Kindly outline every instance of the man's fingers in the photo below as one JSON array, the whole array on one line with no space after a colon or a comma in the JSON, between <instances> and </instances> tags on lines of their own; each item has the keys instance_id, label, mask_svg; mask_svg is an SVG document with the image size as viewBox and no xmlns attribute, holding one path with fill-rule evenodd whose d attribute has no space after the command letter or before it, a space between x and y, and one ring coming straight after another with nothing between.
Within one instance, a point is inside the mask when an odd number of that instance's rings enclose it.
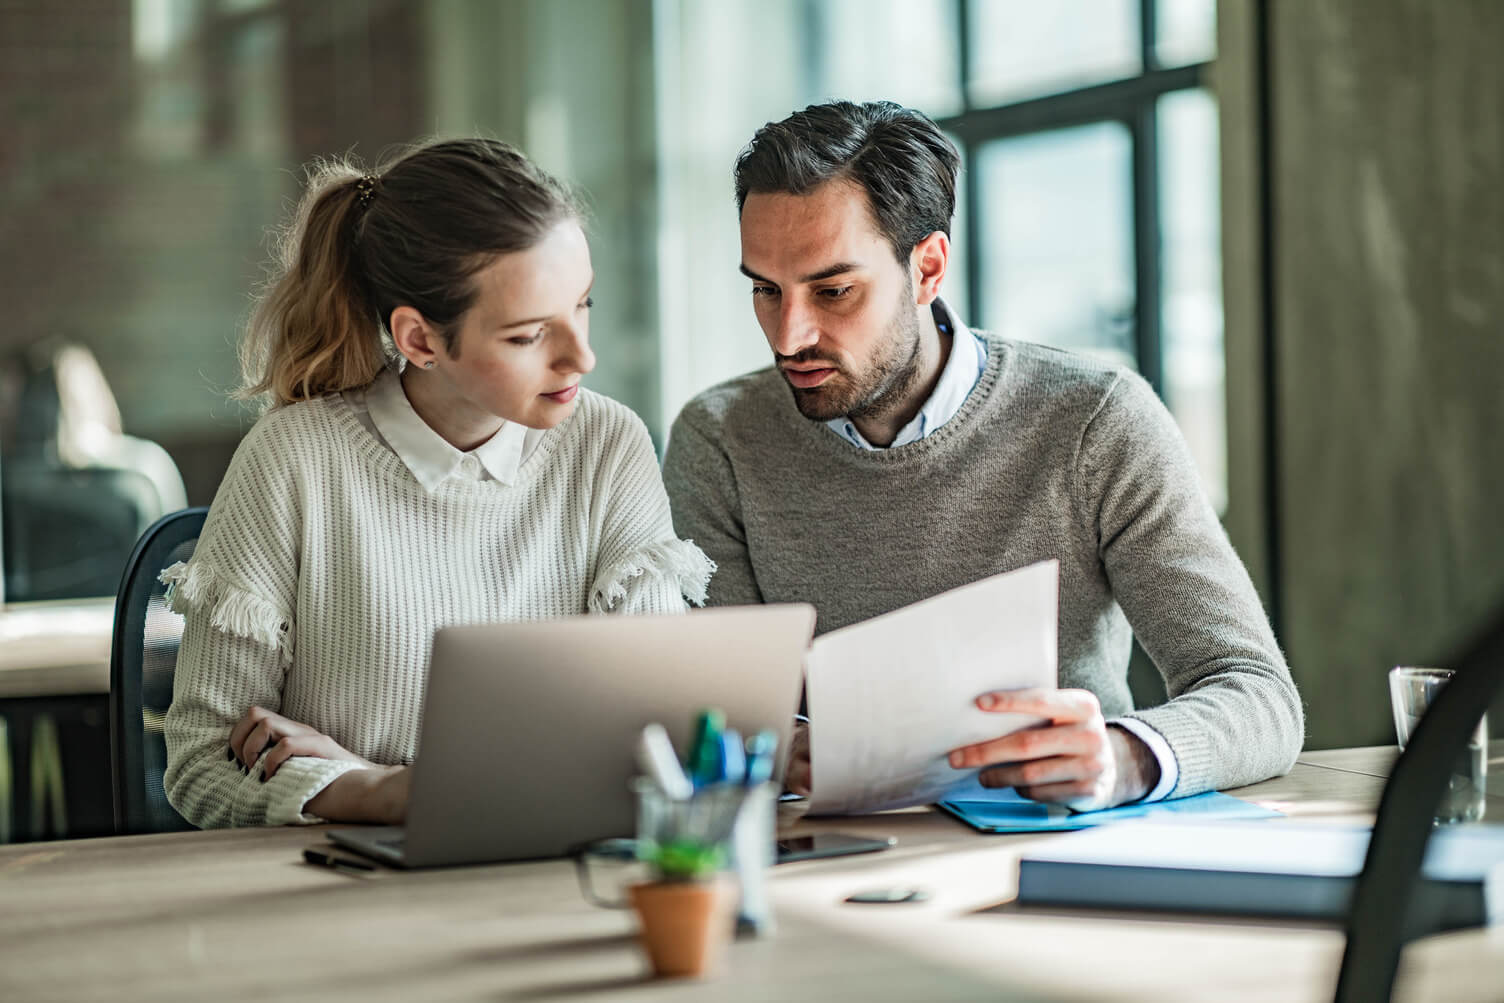
<instances>
[{"instance_id":1,"label":"man's fingers","mask_svg":"<svg viewBox=\"0 0 1504 1003\"><path fill-rule=\"evenodd\" d=\"M1043 803L1060 804L1078 811L1094 810L1106 807L1108 800L1108 793L1103 791L1097 782L1081 781L1047 784L1025 788L1017 788L1017 793L1023 796Z\"/></svg>"},{"instance_id":2,"label":"man's fingers","mask_svg":"<svg viewBox=\"0 0 1504 1003\"><path fill-rule=\"evenodd\" d=\"M948 756L951 767L961 769L1022 762L1060 756L1101 758L1109 753L1104 729L1072 724L1018 731L1005 736L953 750Z\"/></svg>"},{"instance_id":3,"label":"man's fingers","mask_svg":"<svg viewBox=\"0 0 1504 1003\"><path fill-rule=\"evenodd\" d=\"M1086 690L1072 689L1060 690L1023 689L1008 691L996 691L983 694L977 698L976 705L983 710L995 713L1015 713L1042 717L1056 725L1086 721L1101 716L1100 704L1095 695Z\"/></svg>"},{"instance_id":4,"label":"man's fingers","mask_svg":"<svg viewBox=\"0 0 1504 1003\"><path fill-rule=\"evenodd\" d=\"M1094 783L1102 771L1092 760L1071 756L1058 756L1026 762L1001 764L984 768L979 775L982 786L995 788L1014 787L1022 791L1027 788L1043 788L1049 785L1064 785L1079 782Z\"/></svg>"}]
</instances>

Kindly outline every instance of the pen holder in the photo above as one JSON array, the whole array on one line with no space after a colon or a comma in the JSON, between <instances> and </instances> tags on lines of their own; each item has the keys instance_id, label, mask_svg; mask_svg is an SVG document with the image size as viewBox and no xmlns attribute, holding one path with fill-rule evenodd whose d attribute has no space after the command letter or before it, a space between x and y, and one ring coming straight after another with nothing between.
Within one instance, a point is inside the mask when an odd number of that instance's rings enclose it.
<instances>
[{"instance_id":1,"label":"pen holder","mask_svg":"<svg viewBox=\"0 0 1504 1003\"><path fill-rule=\"evenodd\" d=\"M732 911L740 893L724 872L733 865L737 827L749 789L728 784L703 788L687 799L670 799L655 782L639 777L631 783L637 802L637 856L648 864L656 880L634 884L629 890L632 903L638 914L643 944L658 975L702 975L712 970L732 931Z\"/></svg>"},{"instance_id":2,"label":"pen holder","mask_svg":"<svg viewBox=\"0 0 1504 1003\"><path fill-rule=\"evenodd\" d=\"M650 859L653 854L702 847L720 858L720 865L734 874L738 888L737 929L742 934L761 935L773 931L773 917L767 889L768 868L774 863L778 785L765 783L748 786L725 784L701 788L688 800L669 799L655 783L643 777L631 782L637 801L637 842L640 857Z\"/></svg>"},{"instance_id":3,"label":"pen holder","mask_svg":"<svg viewBox=\"0 0 1504 1003\"><path fill-rule=\"evenodd\" d=\"M767 870L774 858L777 788L772 782L749 787L727 784L702 788L687 800L668 799L654 782L639 778L631 783L637 802L637 838L603 840L578 848L574 854L583 895L594 904L610 908L634 908L638 913L644 945L656 972L661 975L699 975L710 971L734 928L754 936L772 931L772 915L767 888ZM625 878L646 864L649 878L628 884ZM598 889L615 886L617 896L608 898Z\"/></svg>"}]
</instances>

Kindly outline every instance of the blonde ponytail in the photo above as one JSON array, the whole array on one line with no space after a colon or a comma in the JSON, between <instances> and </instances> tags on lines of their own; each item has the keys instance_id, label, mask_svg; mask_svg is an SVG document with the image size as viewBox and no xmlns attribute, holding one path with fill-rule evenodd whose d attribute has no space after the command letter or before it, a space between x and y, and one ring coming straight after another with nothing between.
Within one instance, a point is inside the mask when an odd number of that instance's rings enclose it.
<instances>
[{"instance_id":1,"label":"blonde ponytail","mask_svg":"<svg viewBox=\"0 0 1504 1003\"><path fill-rule=\"evenodd\" d=\"M307 191L290 223L275 237L273 276L253 310L239 350L244 384L235 396L248 400L266 398L271 408L364 386L373 381L392 357L383 337L383 322L373 309L356 266L354 245L361 216L370 197L370 184L360 170L345 161L320 161L310 170Z\"/></svg>"}]
</instances>

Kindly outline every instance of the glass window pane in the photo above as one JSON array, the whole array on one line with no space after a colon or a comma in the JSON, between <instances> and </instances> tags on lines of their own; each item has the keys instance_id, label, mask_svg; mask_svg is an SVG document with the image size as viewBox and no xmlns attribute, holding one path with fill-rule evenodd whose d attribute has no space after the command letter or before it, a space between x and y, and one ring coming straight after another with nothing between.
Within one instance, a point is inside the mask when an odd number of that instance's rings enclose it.
<instances>
[{"instance_id":1,"label":"glass window pane","mask_svg":"<svg viewBox=\"0 0 1504 1003\"><path fill-rule=\"evenodd\" d=\"M1155 30L1157 35L1154 58L1162 68L1212 60L1216 52L1215 23L1215 0L1155 0Z\"/></svg>"},{"instance_id":2,"label":"glass window pane","mask_svg":"<svg viewBox=\"0 0 1504 1003\"><path fill-rule=\"evenodd\" d=\"M988 106L1072 89L1137 74L1141 71L1139 0L1051 0L1046 4L1033 0L971 0L968 21L971 62L969 88L973 105Z\"/></svg>"},{"instance_id":3,"label":"glass window pane","mask_svg":"<svg viewBox=\"0 0 1504 1003\"><path fill-rule=\"evenodd\" d=\"M1158 118L1163 287L1161 324L1165 399L1188 440L1208 490L1219 511L1226 507L1226 462L1225 366L1221 278L1218 158L1218 122L1215 101L1207 90L1190 90L1167 95L1159 101Z\"/></svg>"},{"instance_id":4,"label":"glass window pane","mask_svg":"<svg viewBox=\"0 0 1504 1003\"><path fill-rule=\"evenodd\" d=\"M972 250L982 256L983 325L1001 335L1078 350L1130 366L1136 363L1134 324L1134 261L1132 236L1131 137L1125 125L1109 122L991 142L979 151L982 232Z\"/></svg>"},{"instance_id":5,"label":"glass window pane","mask_svg":"<svg viewBox=\"0 0 1504 1003\"><path fill-rule=\"evenodd\" d=\"M934 118L961 111L957 6L954 0L827 0L816 7L824 43L821 69L824 99L889 100L922 110Z\"/></svg>"}]
</instances>

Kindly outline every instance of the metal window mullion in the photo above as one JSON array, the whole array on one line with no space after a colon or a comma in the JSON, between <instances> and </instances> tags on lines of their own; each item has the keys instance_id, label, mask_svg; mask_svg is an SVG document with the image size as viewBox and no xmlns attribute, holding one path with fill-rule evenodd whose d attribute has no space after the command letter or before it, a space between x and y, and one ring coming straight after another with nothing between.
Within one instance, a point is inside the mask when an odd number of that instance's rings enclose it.
<instances>
[{"instance_id":1,"label":"metal window mullion","mask_svg":"<svg viewBox=\"0 0 1504 1003\"><path fill-rule=\"evenodd\" d=\"M958 50L957 73L962 116L972 109L969 87L972 63L972 34L970 28L970 0L955 0L958 38Z\"/></svg>"},{"instance_id":2,"label":"metal window mullion","mask_svg":"<svg viewBox=\"0 0 1504 1003\"><path fill-rule=\"evenodd\" d=\"M936 120L941 127L971 142L979 142L1112 119L1128 119L1139 108L1168 92L1201 86L1208 63L1199 63L1147 73L1143 75L984 109L978 109Z\"/></svg>"},{"instance_id":3,"label":"metal window mullion","mask_svg":"<svg viewBox=\"0 0 1504 1003\"><path fill-rule=\"evenodd\" d=\"M1135 343L1139 372L1162 397L1164 392L1161 322L1162 280L1157 145L1156 103L1148 100L1128 121L1132 144L1132 175L1135 296Z\"/></svg>"},{"instance_id":4,"label":"metal window mullion","mask_svg":"<svg viewBox=\"0 0 1504 1003\"><path fill-rule=\"evenodd\" d=\"M966 229L968 244L966 262L968 303L967 323L980 327L984 325L982 310L984 300L982 284L984 242L981 238L982 198L981 186L977 169L979 148L977 144L963 140L963 151L966 168L962 179L966 194Z\"/></svg>"},{"instance_id":5,"label":"metal window mullion","mask_svg":"<svg viewBox=\"0 0 1504 1003\"><path fill-rule=\"evenodd\" d=\"M1142 62L1142 71L1147 73L1157 69L1159 65L1156 50L1157 22L1155 0L1140 0L1140 50Z\"/></svg>"}]
</instances>

